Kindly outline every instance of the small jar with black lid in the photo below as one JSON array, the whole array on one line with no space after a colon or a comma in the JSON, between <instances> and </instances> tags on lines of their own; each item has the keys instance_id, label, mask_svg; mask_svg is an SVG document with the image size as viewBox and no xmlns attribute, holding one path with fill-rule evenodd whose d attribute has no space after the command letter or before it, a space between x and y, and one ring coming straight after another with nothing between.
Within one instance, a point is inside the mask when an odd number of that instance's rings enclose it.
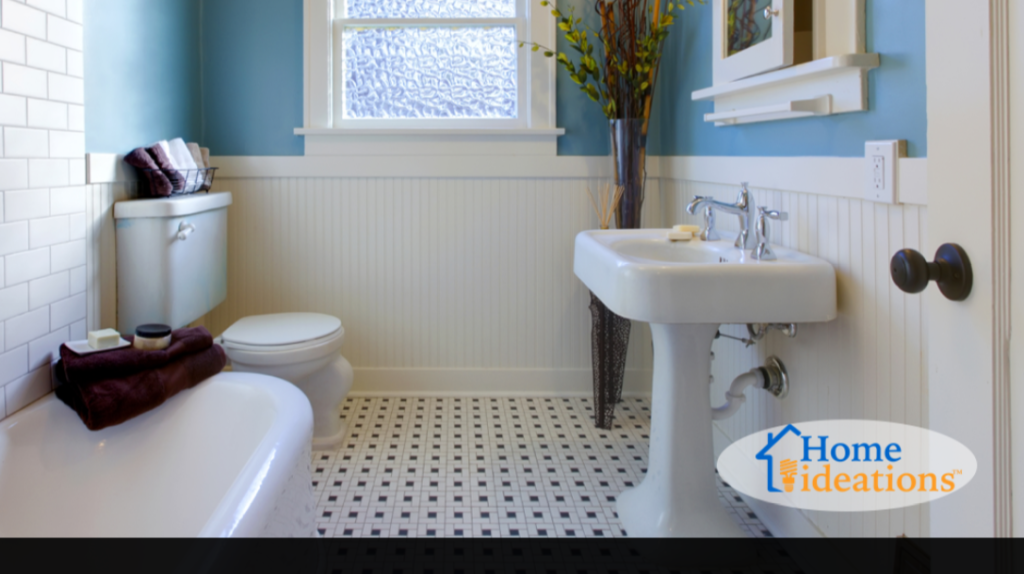
<instances>
[{"instance_id":1,"label":"small jar with black lid","mask_svg":"<svg viewBox=\"0 0 1024 574\"><path fill-rule=\"evenodd\" d=\"M133 343L133 347L139 350L148 351L163 350L170 346L172 329L169 326L160 324L148 324L137 327Z\"/></svg>"}]
</instances>

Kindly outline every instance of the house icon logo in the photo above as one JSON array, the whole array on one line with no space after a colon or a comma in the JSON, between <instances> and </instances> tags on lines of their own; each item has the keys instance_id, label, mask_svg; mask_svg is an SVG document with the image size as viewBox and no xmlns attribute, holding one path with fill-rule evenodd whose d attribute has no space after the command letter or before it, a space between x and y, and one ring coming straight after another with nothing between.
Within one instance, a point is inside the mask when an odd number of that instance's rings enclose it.
<instances>
[{"instance_id":1,"label":"house icon logo","mask_svg":"<svg viewBox=\"0 0 1024 574\"><path fill-rule=\"evenodd\" d=\"M774 485L773 478L775 474L773 456L768 453L786 436L791 434L797 437L802 436L802 432L790 423L777 433L767 432L767 444L756 454L755 459L767 462L766 476L768 492L783 492ZM782 471L783 483L786 492L792 492L795 482L795 477L797 470L797 461L792 459L784 459L780 465Z\"/></svg>"},{"instance_id":2,"label":"house icon logo","mask_svg":"<svg viewBox=\"0 0 1024 574\"><path fill-rule=\"evenodd\" d=\"M720 477L741 494L783 506L820 511L861 512L891 509L926 503L961 491L977 473L977 459L968 448L951 437L920 427L885 421L853 419L831 419L796 422L758 431L734 441L726 447L718 457L717 467Z\"/></svg>"}]
</instances>

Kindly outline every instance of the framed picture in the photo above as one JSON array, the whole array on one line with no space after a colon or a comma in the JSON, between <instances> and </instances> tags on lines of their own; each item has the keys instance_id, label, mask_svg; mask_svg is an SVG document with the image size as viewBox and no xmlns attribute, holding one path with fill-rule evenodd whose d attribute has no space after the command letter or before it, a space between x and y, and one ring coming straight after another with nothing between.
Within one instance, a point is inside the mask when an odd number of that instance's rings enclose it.
<instances>
[{"instance_id":1,"label":"framed picture","mask_svg":"<svg viewBox=\"0 0 1024 574\"><path fill-rule=\"evenodd\" d=\"M713 84L718 85L794 64L794 34L796 19L795 0L713 0Z\"/></svg>"}]
</instances>

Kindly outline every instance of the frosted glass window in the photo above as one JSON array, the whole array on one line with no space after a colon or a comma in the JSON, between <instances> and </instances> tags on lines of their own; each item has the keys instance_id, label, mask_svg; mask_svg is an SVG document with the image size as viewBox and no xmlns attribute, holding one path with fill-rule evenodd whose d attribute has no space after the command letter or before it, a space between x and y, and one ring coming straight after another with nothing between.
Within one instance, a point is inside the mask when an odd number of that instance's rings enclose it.
<instances>
[{"instance_id":1,"label":"frosted glass window","mask_svg":"<svg viewBox=\"0 0 1024 574\"><path fill-rule=\"evenodd\" d=\"M347 28L343 30L344 119L513 119L517 117L518 91L517 79L518 47L514 26L498 27L391 27Z\"/></svg>"},{"instance_id":2,"label":"frosted glass window","mask_svg":"<svg viewBox=\"0 0 1024 574\"><path fill-rule=\"evenodd\" d=\"M516 14L516 0L339 0L339 4L344 4L345 17L351 19L382 19L415 18L454 19L463 18L514 18Z\"/></svg>"}]
</instances>

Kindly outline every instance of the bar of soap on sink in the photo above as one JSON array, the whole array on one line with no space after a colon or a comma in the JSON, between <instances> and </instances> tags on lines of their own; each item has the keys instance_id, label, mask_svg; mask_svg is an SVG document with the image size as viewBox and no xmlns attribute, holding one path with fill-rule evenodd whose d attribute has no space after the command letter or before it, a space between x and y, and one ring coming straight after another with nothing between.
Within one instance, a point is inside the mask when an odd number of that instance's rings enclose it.
<instances>
[{"instance_id":1,"label":"bar of soap on sink","mask_svg":"<svg viewBox=\"0 0 1024 574\"><path fill-rule=\"evenodd\" d=\"M673 230L668 232L667 237L670 242L681 241L690 241L693 237L693 233L688 231L675 231Z\"/></svg>"},{"instance_id":2,"label":"bar of soap on sink","mask_svg":"<svg viewBox=\"0 0 1024 574\"><path fill-rule=\"evenodd\" d=\"M700 227L695 225L675 225L672 231L677 232L688 232L694 235L700 232Z\"/></svg>"},{"instance_id":3,"label":"bar of soap on sink","mask_svg":"<svg viewBox=\"0 0 1024 574\"><path fill-rule=\"evenodd\" d=\"M120 333L112 329L104 329L99 331L93 331L88 333L88 344L90 348L97 350L102 350L117 347L120 343Z\"/></svg>"}]
</instances>

